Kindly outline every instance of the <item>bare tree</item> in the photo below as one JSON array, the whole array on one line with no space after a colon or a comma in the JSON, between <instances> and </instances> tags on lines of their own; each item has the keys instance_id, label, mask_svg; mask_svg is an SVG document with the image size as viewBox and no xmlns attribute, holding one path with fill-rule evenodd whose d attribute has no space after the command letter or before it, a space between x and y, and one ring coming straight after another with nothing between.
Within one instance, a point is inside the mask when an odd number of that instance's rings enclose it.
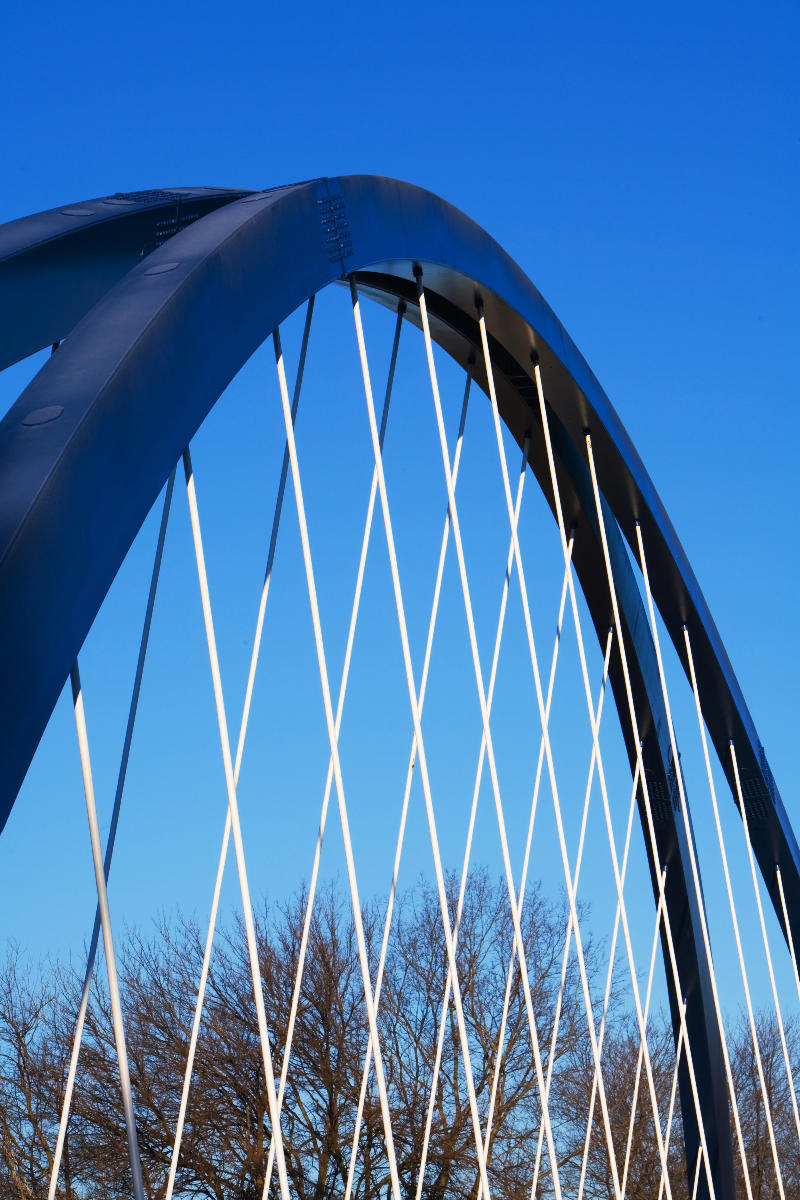
<instances>
[{"instance_id":1,"label":"bare tree","mask_svg":"<svg viewBox=\"0 0 800 1200\"><path fill-rule=\"evenodd\" d=\"M452 994L445 1013L440 1067L433 1081L448 968L437 890L421 882L398 898L377 1016L395 1153L404 1200L478 1197L480 1174L466 1070ZM331 1200L345 1195L368 1038L365 1002L352 914L342 892L332 885L317 896L297 1005L280 1127L291 1192L301 1200ZM505 885L476 870L467 887L456 956L478 1120L484 1138L491 1107L487 1168L492 1194L504 1200L528 1200L538 1155L538 1198L553 1195L553 1170L542 1134L542 1105L532 1051L529 1015L514 950L513 928ZM210 974L177 1175L176 1196L210 1200L261 1200L272 1134L247 947L241 924L220 933ZM0 971L0 1196L15 1200L45 1200L81 979L77 973L51 968L33 972L12 949ZM201 932L191 921L160 925L152 937L130 934L119 955L125 1020L145 1189L150 1200L162 1200L168 1175L203 951ZM561 1006L548 1104L562 1189L576 1194L583 1160L593 1063L574 950L560 990L567 909L533 887L521 918L533 1017L546 1070L556 1009ZM131 1187L110 1008L100 966L93 988L58 1193L60 1200L111 1200L131 1196ZM658 1200L662 1171L645 1073L632 1103L640 1050L638 1028L617 1000L610 1009L602 1060L614 1152L628 1200ZM256 920L260 962L276 1080L283 1068L306 902L302 892L287 904L265 907ZM775 1176L749 1026L740 1022L729 1035L755 1200L775 1194ZM790 1085L775 1022L759 1017L759 1039L787 1197L800 1193L800 1152ZM352 1163L354 1200L389 1200L392 1186L374 1066L368 1074L364 1110ZM675 1056L669 1021L655 1016L647 1035L662 1126L669 1106ZM588 1145L584 1194L590 1200L614 1196L600 1106L596 1104ZM677 1103L668 1151L672 1195L679 1200L687 1197L680 1111ZM383 904L365 906L365 935L372 978L376 974ZM593 997L602 994L597 948L588 937L583 943ZM788 1028L790 1062L797 1067L800 1035L794 1022ZM453 877L446 884L451 923L456 920L457 886ZM424 1175L420 1170L431 1093L433 1101ZM280 1194L273 1170L269 1200Z\"/></svg>"},{"instance_id":2,"label":"bare tree","mask_svg":"<svg viewBox=\"0 0 800 1200\"><path fill-rule=\"evenodd\" d=\"M512 954L513 928L505 883L493 884L485 872L477 872L466 891L456 956L478 1113L484 1132L494 1089L493 1117L486 1165L493 1194L510 1198L530 1195L541 1112L529 1022L520 973ZM388 963L383 1027L387 1056L391 1064L394 1120L408 1196L415 1196L447 971L447 957L438 899L433 888L419 886L403 898ZM447 1196L477 1195L479 1183L478 1159L455 1007L450 999L422 1195L437 1200ZM560 983L561 957L567 919L564 905L551 903L534 887L523 911L523 933L535 1025L545 1062ZM558 1125L561 1071L585 1036L585 1015L574 958L568 969L555 1055L550 1111ZM575 1156L574 1138L556 1140L560 1171ZM548 1194L551 1168L544 1148L538 1194ZM511 980L504 1038L500 1046L500 1033L509 968ZM452 878L448 887L451 918L455 916L457 887ZM594 968L594 952L590 942L586 948L590 967Z\"/></svg>"},{"instance_id":3,"label":"bare tree","mask_svg":"<svg viewBox=\"0 0 800 1200\"><path fill-rule=\"evenodd\" d=\"M618 1012L605 1031L601 1062L612 1144L619 1181L628 1200L658 1200L661 1195L662 1167L650 1091L642 1056L638 1024L629 1013ZM588 1045L584 1042L564 1080L564 1092L570 1092L585 1164L584 1194L588 1200L611 1200L616 1195L608 1147L608 1140L599 1102L596 1095L591 1124L588 1128L591 1092L595 1076L594 1061ZM670 1187L674 1200L688 1200L690 1191L687 1180L679 1098L677 1094L667 1142L666 1135L675 1064L675 1049L671 1023L661 1013L649 1020L647 1041L663 1143L666 1149Z\"/></svg>"},{"instance_id":4,"label":"bare tree","mask_svg":"<svg viewBox=\"0 0 800 1200\"><path fill-rule=\"evenodd\" d=\"M0 1194L10 1200L33 1200L46 1193L58 1121L59 1083L62 1074L64 1053L58 1019L61 972L49 970L37 972L25 965L18 947L11 946L0 968ZM70 1155L68 1146L64 1161L64 1197L73 1198Z\"/></svg>"},{"instance_id":5,"label":"bare tree","mask_svg":"<svg viewBox=\"0 0 800 1200\"><path fill-rule=\"evenodd\" d=\"M792 1094L800 1082L800 1031L796 1022L791 1022L786 1030L791 1079L787 1072L776 1016L760 1012L755 1018L756 1032L764 1076L766 1097L771 1115L784 1192L787 1197L800 1195L800 1134L794 1116ZM779 1192L762 1088L759 1077L754 1044L749 1021L743 1014L728 1035L728 1040L753 1200L772 1200ZM741 1197L746 1195L741 1159L737 1156L737 1192Z\"/></svg>"}]
</instances>

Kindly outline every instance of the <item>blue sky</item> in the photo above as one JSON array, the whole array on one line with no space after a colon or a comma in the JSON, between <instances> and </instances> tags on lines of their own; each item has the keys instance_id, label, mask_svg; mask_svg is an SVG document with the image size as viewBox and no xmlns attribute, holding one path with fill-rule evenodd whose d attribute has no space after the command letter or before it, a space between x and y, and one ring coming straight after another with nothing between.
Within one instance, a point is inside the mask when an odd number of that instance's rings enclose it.
<instances>
[{"instance_id":1,"label":"blue sky","mask_svg":"<svg viewBox=\"0 0 800 1200\"><path fill-rule=\"evenodd\" d=\"M800 116L797 79L800 15L795 4L679 3L667 9L636 4L378 6L374 5L108 6L90 1L79 6L9 4L0 59L2 187L0 220L108 192L197 184L261 187L322 175L366 172L406 178L443 195L488 228L530 275L563 321L612 399L654 479L709 601L793 819L800 821L794 770L798 705L797 536L794 519ZM27 812L14 815L0 850L10 933L44 953L79 947L91 916L91 889L28 887L30 846L38 827L62 820L54 795L63 783L48 759L24 794ZM181 903L202 914L216 850L189 868L183 845L205 837L205 815L175 821L162 800L149 811L157 833L140 834L128 869L121 864L116 896L126 917L140 921L162 903L161 876L171 860ZM211 518L209 555L216 549L217 586L236 612L237 595L248 632L227 650L235 724L261 547L246 551L222 518ZM208 505L233 503L234 442L208 434ZM269 354L243 371L230 403L250 414ZM98 633L135 655L135 634L121 630L126 602L121 599ZM124 696L111 690L93 703L96 724L124 721ZM94 716L89 684L111 689L99 649L86 667L88 719ZM177 496L174 554L187 561L185 499ZM279 893L290 877L274 864L254 887ZM31 374L25 363L2 384L6 405ZM351 569L337 597L333 556L328 604L345 608ZM141 593L149 548L125 568ZM79 812L62 845L85 844L85 817ZM37 855L48 874L60 853L43 836ZM182 710L168 674L155 676L175 714ZM179 839L163 861L148 852L161 835ZM99 764L106 805L115 751ZM177 601L161 620L175 635L183 612ZM257 519L268 523L276 462ZM200 653L184 680L190 691L204 668ZM224 810L208 820L207 846L214 843ZM356 525L365 500L361 482L351 504ZM297 322L287 334L287 354L296 356ZM387 344L388 328L373 317L376 339ZM213 713L205 713L209 754L213 749ZM461 858L455 831L447 861ZM224 563L230 551L248 580ZM367 893L382 888L368 873ZM193 632L202 637L195 605Z\"/></svg>"}]
</instances>

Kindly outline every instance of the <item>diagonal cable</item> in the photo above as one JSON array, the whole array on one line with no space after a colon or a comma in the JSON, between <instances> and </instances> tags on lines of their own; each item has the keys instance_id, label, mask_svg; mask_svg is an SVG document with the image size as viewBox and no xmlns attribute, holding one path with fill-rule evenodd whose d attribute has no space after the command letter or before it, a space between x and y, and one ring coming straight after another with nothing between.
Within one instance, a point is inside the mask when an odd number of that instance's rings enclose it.
<instances>
[{"instance_id":1,"label":"diagonal cable","mask_svg":"<svg viewBox=\"0 0 800 1200\"><path fill-rule=\"evenodd\" d=\"M768 970L787 1076L796 1128L800 1139L800 1123L795 1088L794 1076L790 1061L783 1019L777 989L771 952L768 939L756 867L749 831L749 824L744 803L735 748L731 740L730 749L733 769L745 840L764 947L768 966ZM686 629L687 651L691 652ZM694 669L692 662L692 674Z\"/></svg>"},{"instance_id":2,"label":"diagonal cable","mask_svg":"<svg viewBox=\"0 0 800 1200\"><path fill-rule=\"evenodd\" d=\"M87 811L107 970L114 1036L117 1055L132 1181L135 1200L145 1200L140 1157L133 1105L129 1066L125 1037L117 968L95 797L85 715L78 663L77 658L71 670L71 682Z\"/></svg>"},{"instance_id":3,"label":"diagonal cable","mask_svg":"<svg viewBox=\"0 0 800 1200\"><path fill-rule=\"evenodd\" d=\"M277 1138L277 1159L282 1200L289 1200L289 1190L278 1115L268 1028L266 1017L256 935L237 800L230 746L210 599L190 451L188 447L183 452L184 469L203 614L223 761L228 802L237 865L259 1033L266 1084L270 1119Z\"/></svg>"},{"instance_id":4,"label":"diagonal cable","mask_svg":"<svg viewBox=\"0 0 800 1200\"><path fill-rule=\"evenodd\" d=\"M462 1005L460 986L456 969L453 939L425 752L421 729L417 691L415 685L395 546L377 430L371 384L359 303L354 277L350 276L351 295L374 458L378 471L381 504L409 697L418 749L418 757L433 857L448 960L453 980L453 992L468 1094L470 1113L478 1158L481 1183L488 1200L489 1192L468 1040ZM462 559L460 534L455 506L450 463L443 423L440 419L439 430L447 466L448 496L454 538L460 563ZM378 1058L376 1053L375 1062L377 1075ZM482 697L485 714L485 696Z\"/></svg>"},{"instance_id":5,"label":"diagonal cable","mask_svg":"<svg viewBox=\"0 0 800 1200\"><path fill-rule=\"evenodd\" d=\"M670 1142L672 1125L675 1112L680 1062L684 1040L685 1020L680 1025L678 1040L676 1046L676 1055L672 1078L665 1136L665 1143L668 1153ZM664 1188L663 1177L660 1182L657 1200L662 1200ZM684 999L681 1006L685 1011L686 1003Z\"/></svg>"},{"instance_id":6,"label":"diagonal cable","mask_svg":"<svg viewBox=\"0 0 800 1200\"><path fill-rule=\"evenodd\" d=\"M644 1053L644 1059L658 1147L669 1200L671 1196L671 1187L669 1179L656 1091L646 1034L646 1022L642 1009L632 941L630 937L622 878L620 873L602 756L598 736L598 726L593 707L581 622L572 573L570 570L569 577L571 606L578 647L585 697L597 759L598 775L614 876L636 1011ZM566 539L560 490L556 471L538 356L533 355L534 374L547 451L548 462L562 548L566 557ZM598 1057L597 1062L597 1082L609 1155L613 1157L610 1129L604 1107L604 1092ZM593 1038L593 1019L589 1017L590 1034ZM484 323L484 340L487 346Z\"/></svg>"},{"instance_id":7,"label":"diagonal cable","mask_svg":"<svg viewBox=\"0 0 800 1200\"><path fill-rule=\"evenodd\" d=\"M646 1043L640 1039L629 1118L623 1174L622 1187L625 1194L630 1166L633 1141L635 1119L638 1103L642 1069L646 1047ZM644 1007L644 1019L645 1031L648 1023L659 941L663 907L661 898L659 895L654 926ZM665 1142L661 1181L669 1191L667 1146ZM666 880L666 870L662 874L662 885Z\"/></svg>"},{"instance_id":8,"label":"diagonal cable","mask_svg":"<svg viewBox=\"0 0 800 1200\"><path fill-rule=\"evenodd\" d=\"M683 996L676 955L669 911L664 894L661 865L647 781L642 758L642 745L634 701L625 645L622 635L621 621L605 525L605 520L598 482L590 432L585 432L585 442L594 498L595 507L619 648L632 736L639 768L648 839L659 890L659 898L663 897L664 926L667 944L669 964L676 996ZM691 1089L698 1119L698 1126L711 1200L715 1198L715 1188L710 1163L690 1040L687 1033L685 1039L686 1059ZM744 1173L748 1191L748 1200L752 1200L746 1163L743 1158Z\"/></svg>"},{"instance_id":9,"label":"diagonal cable","mask_svg":"<svg viewBox=\"0 0 800 1200\"><path fill-rule=\"evenodd\" d=\"M785 928L794 974L795 982L798 994L798 998L800 1001L800 973L789 919L780 866L776 863L776 880L780 896L784 930Z\"/></svg>"},{"instance_id":10,"label":"diagonal cable","mask_svg":"<svg viewBox=\"0 0 800 1200\"><path fill-rule=\"evenodd\" d=\"M104 859L104 879L108 881L115 842L145 662L174 484L175 472L173 467L167 483L141 637L111 818ZM66 1084L63 1100L57 1140L52 1163L47 1200L55 1200L56 1192L83 1034L101 926L101 911L98 903L95 915Z\"/></svg>"},{"instance_id":11,"label":"diagonal cable","mask_svg":"<svg viewBox=\"0 0 800 1200\"><path fill-rule=\"evenodd\" d=\"M601 1052L603 1047L610 1001L616 956L616 950L621 921L622 907L618 896L611 941L598 1040ZM633 777L620 873L620 888L623 893L627 872L636 804L636 797L639 778L639 765L637 761ZM589 1148L594 1117L594 1112L597 1095L597 1079L593 1072L593 1078L578 1193L578 1200L582 1200L588 1162Z\"/></svg>"},{"instance_id":12,"label":"diagonal cable","mask_svg":"<svg viewBox=\"0 0 800 1200\"><path fill-rule=\"evenodd\" d=\"M414 769L416 762L417 746L414 734L409 758L393 867L392 881L388 899L375 987L375 1003L377 1008L379 1002L404 839ZM450 517L448 508L445 517L427 636L419 694L420 714L423 709L427 685L450 531ZM344 1200L351 1200L356 1160L372 1054L371 1040L368 1040L362 1076ZM454 480L457 479L461 456L472 377L472 363L467 374L454 455ZM374 472L373 481L378 477Z\"/></svg>"},{"instance_id":13,"label":"diagonal cable","mask_svg":"<svg viewBox=\"0 0 800 1200\"><path fill-rule=\"evenodd\" d=\"M439 1025L433 1071L416 1190L416 1200L420 1200L424 1178L438 1082L450 1008L451 978L448 969ZM486 743L482 734L481 744L472 799L466 844L453 932L454 946L457 942L461 921L473 841L478 799L482 780ZM511 550L509 549L504 577L487 697L487 709L491 711L504 626L511 573ZM515 503L515 520L518 521L527 469L530 440L527 435L524 440L522 459ZM488 1136L484 1141L484 1155L488 1163ZM454 485L456 480L457 464L454 464Z\"/></svg>"},{"instance_id":14,"label":"diagonal cable","mask_svg":"<svg viewBox=\"0 0 800 1200\"><path fill-rule=\"evenodd\" d=\"M684 624L684 636L707 775L730 912L745 997L748 1019L763 1102L770 1144L780 1196L784 1198L784 1188L776 1142L770 1101L765 1079L759 1040L752 1004L748 974L745 961L723 833L720 819L715 787L708 749L704 723L688 630ZM637 524L637 535L643 559L644 553L641 529ZM789 1078L793 1099L794 1090L791 1072ZM746 815L742 804L743 817L746 823Z\"/></svg>"},{"instance_id":15,"label":"diagonal cable","mask_svg":"<svg viewBox=\"0 0 800 1200\"><path fill-rule=\"evenodd\" d=\"M637 521L636 528L641 567L648 607L651 630L658 668L662 696L664 703L669 739L687 842L692 875L709 975L709 979L713 996L734 1120L749 1198L752 1188L746 1163L746 1155L741 1127L739 1110L731 1068L725 1028L712 954L708 926L693 837L677 747L655 613L640 525ZM778 1180L782 1194L782 1184L779 1172Z\"/></svg>"},{"instance_id":16,"label":"diagonal cable","mask_svg":"<svg viewBox=\"0 0 800 1200\"><path fill-rule=\"evenodd\" d=\"M572 881L550 738L544 718L544 700L532 626L528 597L518 538L512 528L515 559L540 721L544 733L546 760L562 865L570 909L572 914L577 958L593 1058L597 1069L601 1109L608 1147L615 1196L621 1200L617 1167L613 1149L610 1121L597 1043L592 1004ZM511 513L509 480L484 314L482 307L478 302L479 327L492 408L503 486L509 518ZM585 673L584 686L590 711L594 741L597 737L588 678ZM598 752L598 773L602 781L602 760ZM503 828L502 811L498 803L498 821ZM563 521L559 527L564 539Z\"/></svg>"},{"instance_id":17,"label":"diagonal cable","mask_svg":"<svg viewBox=\"0 0 800 1200\"><path fill-rule=\"evenodd\" d=\"M645 1061L658 1145L662 1163L662 1176L666 1181L668 1198L671 1192L655 1089L633 955L618 865L601 755L598 756L598 771L620 910L638 1021L645 1054ZM564 526L560 499L538 357L533 354L534 370L561 537L564 546ZM592 455L590 438L587 433L587 443L605 563L618 637L621 638L617 601ZM584 690L595 742L597 739L583 645L580 619L573 585L570 576L572 605L584 684ZM632 700L625 648L621 642L620 653L638 761L641 766L641 748ZM641 778L654 861L658 864L659 859L650 810L648 789L642 768ZM687 1038L687 1059L702 1141L705 1136L689 1044ZM680 990L669 922L669 910L664 904L665 925L677 995ZM663 886L659 870L658 877L662 892ZM713 1182L710 1186L713 1195Z\"/></svg>"},{"instance_id":18,"label":"diagonal cable","mask_svg":"<svg viewBox=\"0 0 800 1200\"><path fill-rule=\"evenodd\" d=\"M227 812L212 900L199 984L195 1007L168 1177L165 1200L172 1200L178 1164L206 989L223 879L228 852L231 829L230 806ZM238 783L248 723L256 670L259 658L267 603L270 587L282 510L288 467L288 452L285 448L274 512L266 567L261 593L233 775L234 786L238 788ZM304 371L314 305L314 296L308 300L292 407L292 421L296 419Z\"/></svg>"},{"instance_id":19,"label":"diagonal cable","mask_svg":"<svg viewBox=\"0 0 800 1200\"><path fill-rule=\"evenodd\" d=\"M570 911L562 956L561 973L549 1053L545 1083L547 1096L549 1100L553 1069L555 1065L559 1031L573 929L572 916ZM589 810L597 758L596 749L593 745L584 799L575 868L573 874L576 899L582 864ZM601 720L606 689L613 631L609 629L604 656L602 680L598 699L597 714L598 726ZM543 1146L543 1131L540 1125L537 1143L536 1157L531 1197L535 1196ZM565 590L568 582L567 575L571 566L571 540L570 538L568 562L565 567ZM602 1036L598 1036L598 1047L602 1051ZM515 964L512 956L511 969Z\"/></svg>"},{"instance_id":20,"label":"diagonal cable","mask_svg":"<svg viewBox=\"0 0 800 1200\"><path fill-rule=\"evenodd\" d=\"M487 1117L485 1140L487 1159L489 1154L491 1133L501 1072L502 1050L504 1046L516 958L516 945L513 944L506 979L503 1008L497 1042L497 1049ZM539 751L519 887L518 904L521 916L527 884L527 877L532 849L534 828L537 813L544 758L544 738L540 736ZM549 721L558 657L562 638L563 622L567 591L567 578L565 570L561 591L545 708L545 718ZM570 534L569 551L571 557L573 542L573 533ZM540 1124L540 1146L545 1127ZM508 569L509 577L512 564L509 560Z\"/></svg>"},{"instance_id":21,"label":"diagonal cable","mask_svg":"<svg viewBox=\"0 0 800 1200\"><path fill-rule=\"evenodd\" d=\"M318 663L328 737L331 751L350 891L369 1028L372 1037L376 1076L378 1084L385 1139L394 1200L400 1200L401 1195L382 1060L378 1038L373 996L347 809L337 741L328 675L301 482L284 369L279 331L275 329L273 336L296 505ZM374 432L377 445L378 432L375 426ZM378 449L377 460L381 461Z\"/></svg>"},{"instance_id":22,"label":"diagonal cable","mask_svg":"<svg viewBox=\"0 0 800 1200\"><path fill-rule=\"evenodd\" d=\"M284 1096L307 949L333 777L333 759L330 755L302 933L298 954L298 961L291 1004L279 1087L278 1106L281 1111ZM376 476L373 468L373 473L349 625L335 720L335 734L338 742L348 681L373 520L376 495ZM400 337L406 305L402 300L398 306L397 315L381 422L380 439L382 446L385 438L398 354ZM266 1200L271 1180L274 1158L274 1138L270 1144L267 1168L261 1197ZM377 1007L379 987L374 1001Z\"/></svg>"},{"instance_id":23,"label":"diagonal cable","mask_svg":"<svg viewBox=\"0 0 800 1200\"><path fill-rule=\"evenodd\" d=\"M417 273L417 290L433 398L458 560L464 606L482 721L486 739L488 761L510 907L521 972L526 1010L540 1095L544 1097L544 1080L538 1035L530 990L526 958L520 923L493 746L488 719L485 689L479 655L458 515L452 483L451 467L446 442L425 296L420 268ZM545 1105L543 1112L556 1197L560 1200L561 1190L555 1146L549 1112ZM482 1144L479 1151L484 1200L488 1200L489 1193ZM457 1015L460 1010L460 989L453 959L451 966ZM513 527L513 508L508 487L506 497L516 556L517 541ZM443 916L448 937L448 953L451 954L449 916L443 903ZM537 699L541 700L540 713L542 728L546 729L543 719L543 702L540 686L537 691ZM465 1059L469 1062L465 1035L463 1035ZM471 1066L467 1074L468 1083L471 1083ZM477 1110L474 1118L477 1130Z\"/></svg>"}]
</instances>

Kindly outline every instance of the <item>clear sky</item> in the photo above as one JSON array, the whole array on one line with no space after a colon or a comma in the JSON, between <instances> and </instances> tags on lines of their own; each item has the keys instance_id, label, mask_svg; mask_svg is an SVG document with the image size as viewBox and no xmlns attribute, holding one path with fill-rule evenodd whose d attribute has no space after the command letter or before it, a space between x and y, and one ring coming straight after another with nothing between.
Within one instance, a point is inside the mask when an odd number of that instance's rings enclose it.
<instances>
[{"instance_id":1,"label":"clear sky","mask_svg":"<svg viewBox=\"0 0 800 1200\"><path fill-rule=\"evenodd\" d=\"M323 175L367 172L404 178L441 194L483 224L526 270L562 320L615 404L662 496L705 593L756 722L792 820L800 824L796 779L799 572L795 502L800 179L799 12L795 3L570 4L303 5L194 5L22 4L12 0L4 9L0 67L2 186L0 220L110 192L194 184L263 187ZM61 829L62 786L76 804L77 762L66 785L49 758L28 786L0 846L0 896L10 935L45 953L80 948L91 919L91 880L75 888L55 870L62 848L86 846L85 822ZM199 841L206 815L181 819L179 836L163 799L144 809L153 822L121 869L116 895L125 916L140 921L164 904L163 873L174 871L180 903L203 915L216 851L206 849L201 868L187 866L183 842ZM125 695L93 702L88 682L105 687L100 651L87 664L88 719L122 728ZM242 614L250 614L262 547L246 552L224 523L208 531L220 557L253 558ZM250 413L270 358L261 356L232 388L242 412ZM228 654L235 725L250 633L246 631ZM223 482L228 444L221 433L222 468L209 466L209 502L227 503L238 485ZM177 496L174 560L189 562L184 497ZM138 600L129 613L134 633L122 633L111 615L99 635L135 649ZM279 860L253 886L279 893L291 876ZM4 407L29 379L32 364L24 364L2 381ZM127 569L142 594L154 532L150 522L148 547ZM115 750L100 766L99 804L107 810ZM155 629L180 635L178 601ZM183 680L184 691L202 686L202 654ZM268 521L276 463L271 464L259 529ZM225 811L222 793L207 838L213 847ZM237 577L220 564L217 585L234 593ZM55 881L51 889L28 885L38 868ZM325 758L312 757L308 778L324 776ZM205 713L208 753L214 749L213 713ZM176 791L179 772L174 763L163 768ZM368 473L352 504L362 512ZM385 346L389 330L375 318L376 336ZM201 635L198 607L192 599L193 633ZM296 321L286 343L296 359ZM367 873L367 894L385 886ZM180 838L160 859L155 846ZM179 717L181 690L167 700ZM446 858L456 865L460 832Z\"/></svg>"}]
</instances>

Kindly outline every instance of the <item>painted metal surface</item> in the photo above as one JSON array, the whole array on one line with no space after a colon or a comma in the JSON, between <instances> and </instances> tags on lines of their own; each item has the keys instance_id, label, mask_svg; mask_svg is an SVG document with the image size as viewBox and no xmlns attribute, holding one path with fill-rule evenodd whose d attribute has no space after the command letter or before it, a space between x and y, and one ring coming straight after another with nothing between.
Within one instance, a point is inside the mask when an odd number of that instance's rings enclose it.
<instances>
[{"instance_id":1,"label":"painted metal surface","mask_svg":"<svg viewBox=\"0 0 800 1200\"><path fill-rule=\"evenodd\" d=\"M0 369L64 338L89 308L126 272L188 225L243 194L241 190L202 188L161 189L102 197L24 217L0 226Z\"/></svg>"},{"instance_id":2,"label":"painted metal surface","mask_svg":"<svg viewBox=\"0 0 800 1200\"><path fill-rule=\"evenodd\" d=\"M175 191L165 200L114 204L111 197L0 227L0 363L5 364L69 334L0 424L0 815L4 823L62 685L124 555L173 466L224 388L261 341L310 295L355 271L362 290L383 301L406 298L409 319L416 321L413 268L421 265L435 340L464 364L479 343L475 303L480 297L491 334L501 414L520 445L535 424L531 353L538 353L547 390L566 519L578 525L574 561L597 630L604 639L611 616L581 450L585 428L590 428L604 500L631 546L637 519L646 539L653 594L682 660L683 624L689 628L710 733L724 768L730 771L729 739L736 744L753 846L780 918L774 867L781 866L794 942L800 942L800 855L758 736L695 577L643 465L605 394L556 317L521 270L484 231L443 200L410 185L369 176L317 180L258 193ZM695 1054L701 1056L707 1128L715 1130L718 1195L732 1195L730 1137L715 1034L686 859L687 847L676 815L675 780L648 623L621 538L615 531L613 555L620 579L626 638L636 664L634 690L652 796L659 802L659 853L668 870L669 902ZM547 497L550 486L542 447L533 442L529 459ZM681 1079L688 1149L697 1144L685 1078ZM178 223L162 246L152 244L165 213ZM188 196L199 217L181 228L177 214ZM619 707L622 694L618 667L610 676ZM478 366L475 382L487 388Z\"/></svg>"}]
</instances>

